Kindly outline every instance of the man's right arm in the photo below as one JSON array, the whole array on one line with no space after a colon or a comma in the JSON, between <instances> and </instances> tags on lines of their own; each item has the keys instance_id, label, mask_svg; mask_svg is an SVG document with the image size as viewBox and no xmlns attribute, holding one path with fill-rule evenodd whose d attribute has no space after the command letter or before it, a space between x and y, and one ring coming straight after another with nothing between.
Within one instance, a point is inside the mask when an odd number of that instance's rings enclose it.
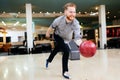
<instances>
[{"instance_id":1,"label":"man's right arm","mask_svg":"<svg viewBox=\"0 0 120 80\"><path fill-rule=\"evenodd\" d=\"M46 38L50 38L50 34L52 31L53 30L52 27L49 27L47 30L46 34Z\"/></svg>"},{"instance_id":2,"label":"man's right arm","mask_svg":"<svg viewBox=\"0 0 120 80\"><path fill-rule=\"evenodd\" d=\"M47 30L46 34L46 38L50 38L50 34L56 27L58 23L58 20L56 18Z\"/></svg>"}]
</instances>

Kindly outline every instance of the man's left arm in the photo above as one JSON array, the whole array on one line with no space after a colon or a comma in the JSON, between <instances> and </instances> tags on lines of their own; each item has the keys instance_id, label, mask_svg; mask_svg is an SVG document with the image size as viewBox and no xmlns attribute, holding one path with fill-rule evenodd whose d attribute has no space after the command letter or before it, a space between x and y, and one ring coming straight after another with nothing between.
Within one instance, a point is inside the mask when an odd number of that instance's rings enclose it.
<instances>
[{"instance_id":1,"label":"man's left arm","mask_svg":"<svg viewBox=\"0 0 120 80\"><path fill-rule=\"evenodd\" d=\"M82 37L80 29L80 25L77 25L74 29L74 40L77 45L78 45L79 47L82 42Z\"/></svg>"}]
</instances>

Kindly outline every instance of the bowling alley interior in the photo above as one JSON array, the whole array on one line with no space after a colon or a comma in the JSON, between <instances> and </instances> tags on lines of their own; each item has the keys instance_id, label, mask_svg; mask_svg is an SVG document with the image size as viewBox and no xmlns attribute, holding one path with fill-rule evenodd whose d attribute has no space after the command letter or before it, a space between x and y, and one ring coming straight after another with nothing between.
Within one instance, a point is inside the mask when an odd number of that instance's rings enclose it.
<instances>
[{"instance_id":1,"label":"bowling alley interior","mask_svg":"<svg viewBox=\"0 0 120 80\"><path fill-rule=\"evenodd\" d=\"M118 0L0 0L0 80L67 80L69 79L65 79L62 75L62 58L63 52L59 51L51 63L50 63L48 68L46 70L45 64L46 66L46 60L50 54L53 49L54 49L56 44L55 40L53 36L54 31L53 30L50 34L50 38L46 38L46 32L47 30L54 20L56 18L60 16L64 15L64 11L63 7L66 3L71 2L75 3L77 5L76 14L76 18L79 22L80 28L80 33L82 42L87 41L92 41L95 46L95 50L94 55L88 57L83 55L80 51L80 47L78 45L77 47L79 51L78 55L69 53L68 67L69 69L70 80L120 80L120 75L119 77L120 71L120 35L120 7L118 7L120 3L120 1ZM79 57L76 59L71 59L75 56ZM74 38L74 33L73 36Z\"/></svg>"}]
</instances>

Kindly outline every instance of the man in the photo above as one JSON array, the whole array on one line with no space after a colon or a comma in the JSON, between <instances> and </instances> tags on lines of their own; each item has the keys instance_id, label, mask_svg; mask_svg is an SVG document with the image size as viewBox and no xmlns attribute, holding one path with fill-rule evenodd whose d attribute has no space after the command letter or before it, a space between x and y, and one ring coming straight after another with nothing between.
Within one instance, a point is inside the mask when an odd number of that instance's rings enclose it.
<instances>
[{"instance_id":1,"label":"man","mask_svg":"<svg viewBox=\"0 0 120 80\"><path fill-rule=\"evenodd\" d=\"M62 74L64 78L68 79L71 77L68 74L68 66L69 50L70 50L67 44L72 40L73 34L74 32L74 39L76 40L80 40L81 38L80 31L80 27L79 23L75 17L76 15L76 5L73 3L67 3L66 5L65 3L64 10L64 15L59 17L55 19L48 29L46 33L46 37L48 38L50 37L50 33L54 28L54 38L56 42L55 48L54 49L51 53L49 57L46 61L46 68L48 68L48 63L49 65L50 61L51 63L54 57L57 53L60 49L61 50L63 51L62 64Z\"/></svg>"}]
</instances>

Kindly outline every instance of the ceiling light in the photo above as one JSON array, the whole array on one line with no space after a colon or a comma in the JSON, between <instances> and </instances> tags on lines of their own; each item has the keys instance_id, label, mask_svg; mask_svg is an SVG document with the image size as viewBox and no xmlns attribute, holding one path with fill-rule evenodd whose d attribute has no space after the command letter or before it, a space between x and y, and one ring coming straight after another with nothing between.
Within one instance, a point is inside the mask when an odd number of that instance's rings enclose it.
<instances>
[{"instance_id":1,"label":"ceiling light","mask_svg":"<svg viewBox=\"0 0 120 80\"><path fill-rule=\"evenodd\" d=\"M52 13L55 14L55 12Z\"/></svg>"},{"instance_id":2,"label":"ceiling light","mask_svg":"<svg viewBox=\"0 0 120 80\"><path fill-rule=\"evenodd\" d=\"M83 25L83 23L79 23L82 25Z\"/></svg>"},{"instance_id":3,"label":"ceiling light","mask_svg":"<svg viewBox=\"0 0 120 80\"><path fill-rule=\"evenodd\" d=\"M42 13L41 11L40 13Z\"/></svg>"},{"instance_id":4,"label":"ceiling light","mask_svg":"<svg viewBox=\"0 0 120 80\"><path fill-rule=\"evenodd\" d=\"M35 14L35 12L32 13Z\"/></svg>"},{"instance_id":5,"label":"ceiling light","mask_svg":"<svg viewBox=\"0 0 120 80\"><path fill-rule=\"evenodd\" d=\"M20 25L23 27L27 25L25 24Z\"/></svg>"},{"instance_id":6,"label":"ceiling light","mask_svg":"<svg viewBox=\"0 0 120 80\"><path fill-rule=\"evenodd\" d=\"M6 24L3 20L2 23L5 27L6 25Z\"/></svg>"},{"instance_id":7,"label":"ceiling light","mask_svg":"<svg viewBox=\"0 0 120 80\"><path fill-rule=\"evenodd\" d=\"M93 12L95 13L91 12L90 14L91 16L98 15L98 12Z\"/></svg>"},{"instance_id":8,"label":"ceiling light","mask_svg":"<svg viewBox=\"0 0 120 80\"><path fill-rule=\"evenodd\" d=\"M20 14L20 12L17 13Z\"/></svg>"},{"instance_id":9,"label":"ceiling light","mask_svg":"<svg viewBox=\"0 0 120 80\"><path fill-rule=\"evenodd\" d=\"M116 16L113 17L116 18Z\"/></svg>"},{"instance_id":10,"label":"ceiling light","mask_svg":"<svg viewBox=\"0 0 120 80\"><path fill-rule=\"evenodd\" d=\"M46 14L49 14L49 12L46 12Z\"/></svg>"},{"instance_id":11,"label":"ceiling light","mask_svg":"<svg viewBox=\"0 0 120 80\"><path fill-rule=\"evenodd\" d=\"M62 13L61 11L60 14Z\"/></svg>"},{"instance_id":12,"label":"ceiling light","mask_svg":"<svg viewBox=\"0 0 120 80\"><path fill-rule=\"evenodd\" d=\"M107 17L108 20L110 17Z\"/></svg>"},{"instance_id":13,"label":"ceiling light","mask_svg":"<svg viewBox=\"0 0 120 80\"><path fill-rule=\"evenodd\" d=\"M45 15L50 15L50 13L48 12L46 12Z\"/></svg>"},{"instance_id":14,"label":"ceiling light","mask_svg":"<svg viewBox=\"0 0 120 80\"><path fill-rule=\"evenodd\" d=\"M95 7L95 10L98 10L98 7Z\"/></svg>"},{"instance_id":15,"label":"ceiling light","mask_svg":"<svg viewBox=\"0 0 120 80\"><path fill-rule=\"evenodd\" d=\"M4 10L3 14L7 13L5 12Z\"/></svg>"},{"instance_id":16,"label":"ceiling light","mask_svg":"<svg viewBox=\"0 0 120 80\"><path fill-rule=\"evenodd\" d=\"M109 10L107 13L108 14L110 14Z\"/></svg>"},{"instance_id":17,"label":"ceiling light","mask_svg":"<svg viewBox=\"0 0 120 80\"><path fill-rule=\"evenodd\" d=\"M19 21L18 21L14 24L15 27L18 23L19 25Z\"/></svg>"},{"instance_id":18,"label":"ceiling light","mask_svg":"<svg viewBox=\"0 0 120 80\"><path fill-rule=\"evenodd\" d=\"M87 14L87 12L83 12L86 14Z\"/></svg>"},{"instance_id":19,"label":"ceiling light","mask_svg":"<svg viewBox=\"0 0 120 80\"><path fill-rule=\"evenodd\" d=\"M80 14L81 14L81 12L77 12Z\"/></svg>"}]
</instances>

